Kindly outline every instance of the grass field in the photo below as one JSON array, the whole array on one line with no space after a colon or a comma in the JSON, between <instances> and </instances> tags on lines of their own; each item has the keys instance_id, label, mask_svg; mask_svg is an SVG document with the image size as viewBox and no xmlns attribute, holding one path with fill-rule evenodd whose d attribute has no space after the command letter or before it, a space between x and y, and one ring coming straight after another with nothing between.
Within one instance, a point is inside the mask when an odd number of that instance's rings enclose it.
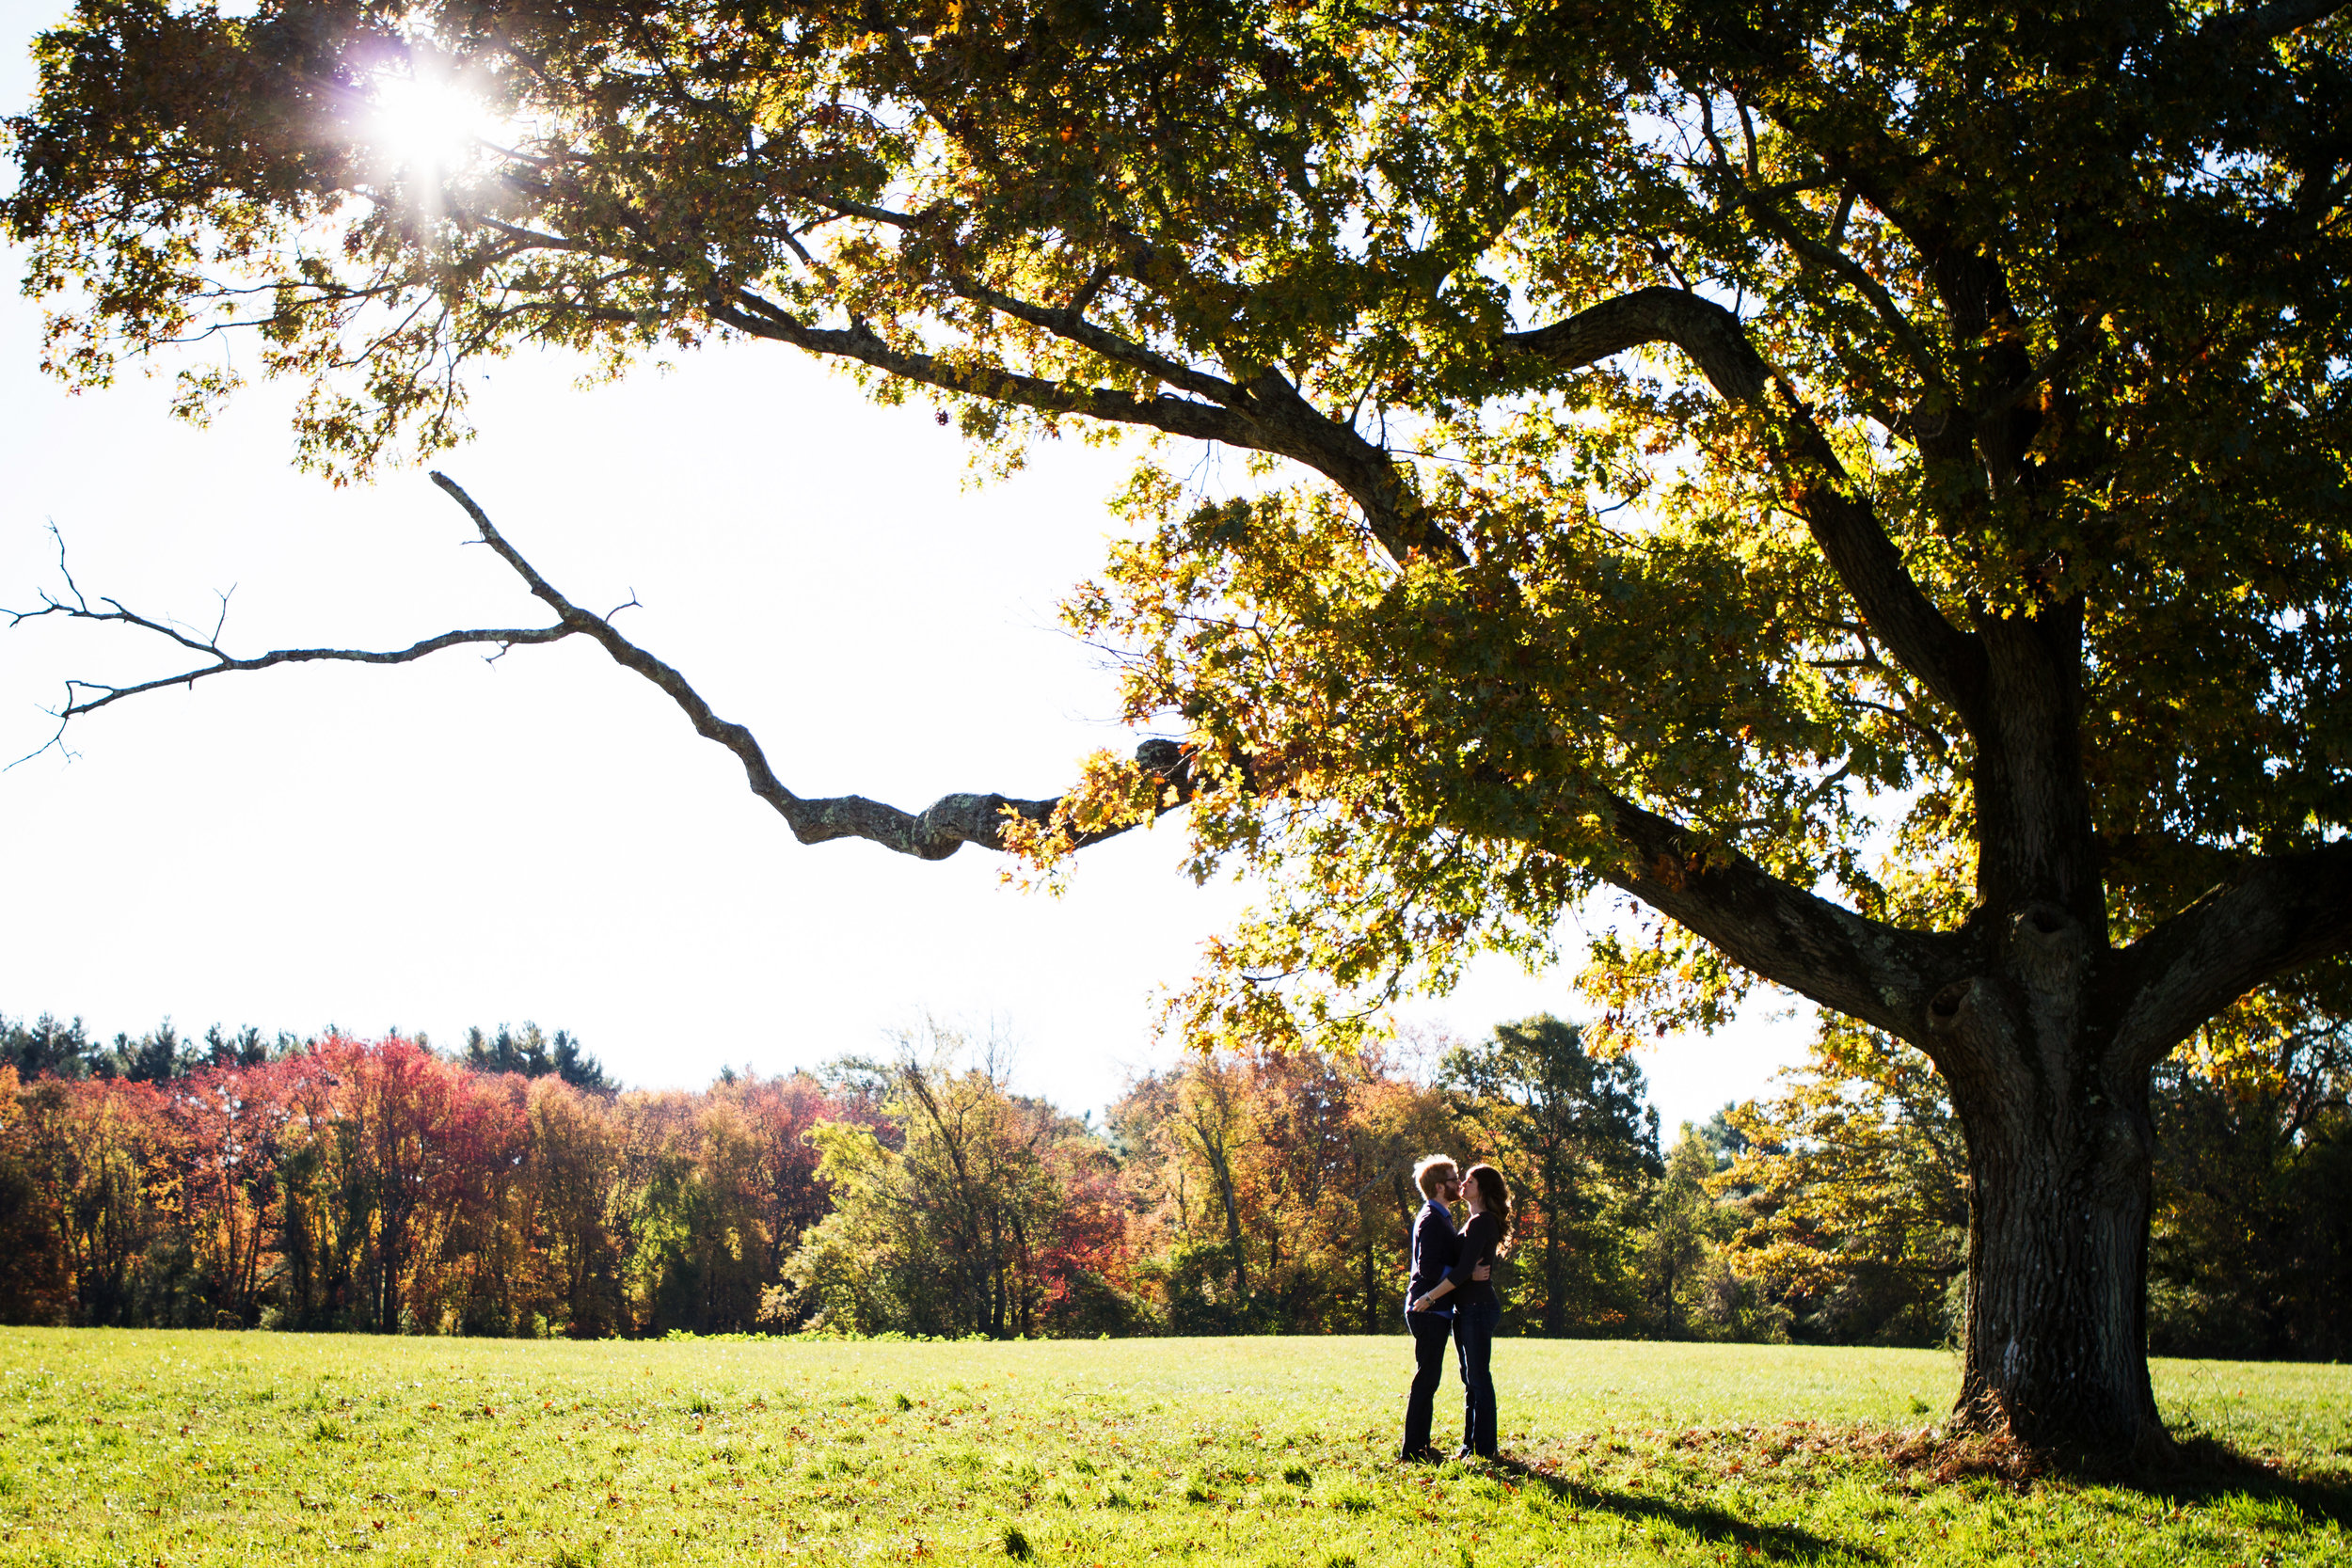
<instances>
[{"instance_id":1,"label":"grass field","mask_svg":"<svg viewBox=\"0 0 2352 1568\"><path fill-rule=\"evenodd\" d=\"M0 1329L0 1562L266 1565L373 1553L377 1561L572 1564L1194 1561L1375 1568L1682 1562L2262 1565L2352 1561L2352 1368L2159 1362L2157 1387L2169 1420L2282 1469L2151 1490L2058 1481L1938 1481L1880 1454L1944 1411L1956 1384L1953 1359L1938 1353L1504 1340L1495 1352L1505 1448L1519 1466L1404 1468L1390 1464L1406 1365L1403 1338L1278 1338L940 1345L787 1341L593 1344L264 1335Z\"/></svg>"}]
</instances>

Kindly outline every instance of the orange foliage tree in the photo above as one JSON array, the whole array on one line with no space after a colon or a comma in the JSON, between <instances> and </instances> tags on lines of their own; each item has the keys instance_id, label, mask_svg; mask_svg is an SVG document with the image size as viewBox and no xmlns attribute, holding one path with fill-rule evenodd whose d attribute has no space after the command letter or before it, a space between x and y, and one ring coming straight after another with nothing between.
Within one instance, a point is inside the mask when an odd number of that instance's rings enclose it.
<instances>
[{"instance_id":1,"label":"orange foliage tree","mask_svg":"<svg viewBox=\"0 0 2352 1568\"><path fill-rule=\"evenodd\" d=\"M818 1120L870 1118L871 1109L800 1077L726 1082L705 1093L598 1093L549 1077L480 1071L405 1038L363 1041L336 1034L276 1060L226 1062L157 1083L0 1073L0 1319L22 1322L596 1336L753 1327L761 1290L826 1204L805 1132Z\"/></svg>"}]
</instances>

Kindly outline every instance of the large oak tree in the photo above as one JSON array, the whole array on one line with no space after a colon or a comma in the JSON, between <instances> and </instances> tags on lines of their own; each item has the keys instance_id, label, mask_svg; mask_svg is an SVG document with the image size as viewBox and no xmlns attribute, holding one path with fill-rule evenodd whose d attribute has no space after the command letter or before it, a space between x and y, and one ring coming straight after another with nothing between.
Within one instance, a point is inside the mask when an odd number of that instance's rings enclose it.
<instances>
[{"instance_id":1,"label":"large oak tree","mask_svg":"<svg viewBox=\"0 0 2352 1568\"><path fill-rule=\"evenodd\" d=\"M1008 454L1041 434L1126 428L1263 458L1243 494L1200 497L1177 478L1190 446L1159 446L1125 499L1132 537L1071 610L1124 658L1129 718L1172 736L1098 760L1057 801L952 796L924 812L796 796L670 667L546 583L475 515L557 618L548 626L460 631L394 653L305 649L239 658L174 632L200 657L191 675L298 657L411 657L455 641L588 636L664 688L806 841L857 835L935 858L976 842L1054 867L1066 851L1184 801L1201 865L1243 865L1277 891L1219 949L1184 1022L1201 1036L1341 1023L1485 945L1541 957L1565 911L1606 888L1651 911L1642 934L1598 947L1587 980L1618 1032L1712 1022L1760 978L1927 1053L1967 1132L1973 1229L1962 1416L2036 1444L2163 1450L2142 1352L2152 1067L2199 1032L2260 1031L2266 1008L2340 1010L2352 936L2351 723L2344 695L2352 34L2330 0L87 0L43 42L39 103L11 125L22 178L7 221L59 305L51 361L65 377L241 327L310 388L299 431L310 462L351 474L463 435L462 369L521 343L568 344L612 369L713 338L768 340L849 366L884 400L927 397ZM436 156L392 135L387 115L437 90L471 95L479 134ZM189 406L229 388L193 358ZM136 619L68 594L54 613Z\"/></svg>"}]
</instances>

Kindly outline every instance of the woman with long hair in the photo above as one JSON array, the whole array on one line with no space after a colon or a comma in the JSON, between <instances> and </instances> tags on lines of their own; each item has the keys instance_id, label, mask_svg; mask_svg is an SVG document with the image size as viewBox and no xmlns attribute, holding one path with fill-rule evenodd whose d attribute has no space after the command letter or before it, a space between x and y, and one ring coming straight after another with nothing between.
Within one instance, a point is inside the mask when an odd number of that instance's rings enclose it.
<instances>
[{"instance_id":1,"label":"woman with long hair","mask_svg":"<svg viewBox=\"0 0 2352 1568\"><path fill-rule=\"evenodd\" d=\"M1455 1260L1441 1282L1412 1306L1422 1312L1450 1294L1454 1300L1453 1332L1465 1399L1464 1444L1456 1457L1496 1459L1499 1451L1496 1401L1490 1372L1491 1342L1501 1318L1501 1301L1492 1285L1473 1276L1484 1267L1508 1253L1513 1235L1511 1194L1500 1170L1484 1163L1473 1166L1462 1177L1462 1200L1470 1215L1459 1235Z\"/></svg>"}]
</instances>

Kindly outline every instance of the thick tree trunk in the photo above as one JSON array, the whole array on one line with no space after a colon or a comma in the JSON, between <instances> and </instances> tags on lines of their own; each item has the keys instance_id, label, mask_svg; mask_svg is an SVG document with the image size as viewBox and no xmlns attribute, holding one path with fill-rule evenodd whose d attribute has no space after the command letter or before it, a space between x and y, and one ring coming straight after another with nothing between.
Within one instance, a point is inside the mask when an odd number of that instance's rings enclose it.
<instances>
[{"instance_id":1,"label":"thick tree trunk","mask_svg":"<svg viewBox=\"0 0 2352 1568\"><path fill-rule=\"evenodd\" d=\"M1974 1426L2007 1429L2034 1447L2093 1450L2153 1459L2170 1449L2153 1400L2145 1354L2145 1273L2151 1189L2142 1085L2137 1117L2118 1106L2085 1138L2058 1106L2026 1106L1968 1129L1973 1184L1962 1415Z\"/></svg>"},{"instance_id":2,"label":"thick tree trunk","mask_svg":"<svg viewBox=\"0 0 2352 1568\"><path fill-rule=\"evenodd\" d=\"M2007 1433L2040 1451L2146 1462L2172 1451L2153 1399L2145 1354L2145 1282L2153 1144L2147 1068L2105 1049L2108 1021L2090 1015L2089 946L2080 925L2045 904L2015 916L1998 974L1955 985L1935 1002L1935 1056L1947 1074L1969 1149L1972 1213L1960 1420L1977 1430Z\"/></svg>"}]
</instances>

